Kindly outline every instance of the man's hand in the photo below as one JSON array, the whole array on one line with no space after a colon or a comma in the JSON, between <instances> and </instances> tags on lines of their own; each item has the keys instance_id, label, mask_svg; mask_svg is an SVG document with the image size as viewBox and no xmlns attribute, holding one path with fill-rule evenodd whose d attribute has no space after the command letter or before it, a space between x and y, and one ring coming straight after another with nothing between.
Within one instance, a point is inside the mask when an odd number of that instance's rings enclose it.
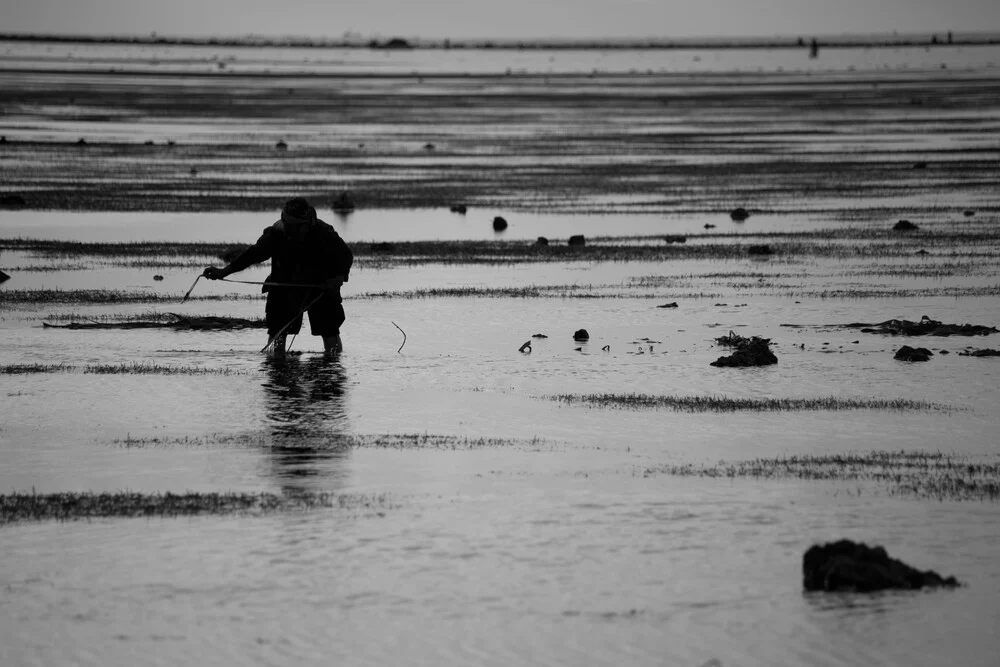
<instances>
[{"instance_id":1,"label":"man's hand","mask_svg":"<svg viewBox=\"0 0 1000 667\"><path fill-rule=\"evenodd\" d=\"M225 269L221 269L216 267L207 267L203 272L202 276L207 278L211 280L217 280L225 278L228 274Z\"/></svg>"}]
</instances>

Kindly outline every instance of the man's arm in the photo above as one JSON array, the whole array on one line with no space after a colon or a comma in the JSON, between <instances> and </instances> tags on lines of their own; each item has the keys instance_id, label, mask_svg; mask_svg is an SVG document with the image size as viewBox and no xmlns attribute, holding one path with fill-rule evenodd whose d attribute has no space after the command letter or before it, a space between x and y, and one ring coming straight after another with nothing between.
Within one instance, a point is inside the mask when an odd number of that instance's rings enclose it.
<instances>
[{"instance_id":1,"label":"man's arm","mask_svg":"<svg viewBox=\"0 0 1000 667\"><path fill-rule=\"evenodd\" d=\"M208 267L204 270L202 275L207 278L213 280L223 279L229 275L242 271L250 266L270 259L273 253L274 235L272 228L268 226L256 243L247 249L231 262L221 269L216 267Z\"/></svg>"}]
</instances>

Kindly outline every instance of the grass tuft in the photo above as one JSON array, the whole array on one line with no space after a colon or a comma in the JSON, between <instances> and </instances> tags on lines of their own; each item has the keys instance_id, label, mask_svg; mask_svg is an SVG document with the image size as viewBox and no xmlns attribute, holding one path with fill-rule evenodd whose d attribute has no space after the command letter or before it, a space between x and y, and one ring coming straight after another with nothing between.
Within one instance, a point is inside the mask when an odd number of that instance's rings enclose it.
<instances>
[{"instance_id":1,"label":"grass tuft","mask_svg":"<svg viewBox=\"0 0 1000 667\"><path fill-rule=\"evenodd\" d=\"M892 399L880 398L844 398L832 396L809 398L749 398L718 396L686 396L652 395L639 393L617 394L561 394L549 396L549 399L569 404L581 404L595 407L638 410L647 409L667 409L682 412L702 413L707 412L754 412L872 410L897 411L952 411L956 408L942 404L899 398Z\"/></svg>"}]
</instances>

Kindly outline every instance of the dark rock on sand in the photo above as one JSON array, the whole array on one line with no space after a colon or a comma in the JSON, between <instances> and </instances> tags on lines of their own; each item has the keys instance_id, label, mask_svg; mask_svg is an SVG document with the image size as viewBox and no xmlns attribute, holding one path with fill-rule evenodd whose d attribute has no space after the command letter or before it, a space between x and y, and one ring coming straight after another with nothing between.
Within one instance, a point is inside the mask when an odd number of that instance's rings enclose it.
<instances>
[{"instance_id":1,"label":"dark rock on sand","mask_svg":"<svg viewBox=\"0 0 1000 667\"><path fill-rule=\"evenodd\" d=\"M982 357L993 357L1000 356L1000 350L992 349L975 349L977 350L959 352L959 356Z\"/></svg>"},{"instance_id":2,"label":"dark rock on sand","mask_svg":"<svg viewBox=\"0 0 1000 667\"><path fill-rule=\"evenodd\" d=\"M4 283L5 282L10 279L9 275L2 271L0 271L0 284Z\"/></svg>"},{"instance_id":3,"label":"dark rock on sand","mask_svg":"<svg viewBox=\"0 0 1000 667\"><path fill-rule=\"evenodd\" d=\"M934 353L926 348L915 348L904 345L894 354L894 359L902 361L913 362L927 362Z\"/></svg>"},{"instance_id":4,"label":"dark rock on sand","mask_svg":"<svg viewBox=\"0 0 1000 667\"><path fill-rule=\"evenodd\" d=\"M586 329L580 329L575 332L573 337L575 341L585 341L589 340L589 334Z\"/></svg>"},{"instance_id":5,"label":"dark rock on sand","mask_svg":"<svg viewBox=\"0 0 1000 667\"><path fill-rule=\"evenodd\" d=\"M456 213L464 215L467 211L467 207L464 205L456 205L450 207L450 212Z\"/></svg>"},{"instance_id":6,"label":"dark rock on sand","mask_svg":"<svg viewBox=\"0 0 1000 667\"><path fill-rule=\"evenodd\" d=\"M492 224L494 231L502 231L507 229L508 225L507 221L501 216L496 216L493 220Z\"/></svg>"},{"instance_id":7,"label":"dark rock on sand","mask_svg":"<svg viewBox=\"0 0 1000 667\"><path fill-rule=\"evenodd\" d=\"M975 211L970 209L971 210L965 210L962 214L966 217L971 217L975 215Z\"/></svg>"},{"instance_id":8,"label":"dark rock on sand","mask_svg":"<svg viewBox=\"0 0 1000 667\"><path fill-rule=\"evenodd\" d=\"M964 336L988 335L999 332L997 328L983 325L958 324L943 324L924 315L919 322L896 319L887 320L877 324L855 323L844 325L848 328L859 328L864 333L912 336L928 335L945 337L953 335Z\"/></svg>"},{"instance_id":9,"label":"dark rock on sand","mask_svg":"<svg viewBox=\"0 0 1000 667\"><path fill-rule=\"evenodd\" d=\"M711 229L716 227L716 225L710 223L706 223L704 226L705 229Z\"/></svg>"},{"instance_id":10,"label":"dark rock on sand","mask_svg":"<svg viewBox=\"0 0 1000 667\"><path fill-rule=\"evenodd\" d=\"M678 308L678 306L677 302L669 302L671 303L667 303L660 305L658 305L657 308Z\"/></svg>"},{"instance_id":11,"label":"dark rock on sand","mask_svg":"<svg viewBox=\"0 0 1000 667\"><path fill-rule=\"evenodd\" d=\"M584 235L573 235L569 237L568 244L570 246L585 246L585 239Z\"/></svg>"},{"instance_id":12,"label":"dark rock on sand","mask_svg":"<svg viewBox=\"0 0 1000 667\"><path fill-rule=\"evenodd\" d=\"M548 246L549 242L547 238L543 236L539 236L536 241L535 245L542 246Z\"/></svg>"},{"instance_id":13,"label":"dark rock on sand","mask_svg":"<svg viewBox=\"0 0 1000 667\"><path fill-rule=\"evenodd\" d=\"M747 249L747 253L751 255L770 255L774 252L769 245L765 244L759 245L750 245Z\"/></svg>"},{"instance_id":14,"label":"dark rock on sand","mask_svg":"<svg viewBox=\"0 0 1000 667\"><path fill-rule=\"evenodd\" d=\"M920 228L915 224L908 220L902 219L897 222L893 227L893 231L910 231L917 230Z\"/></svg>"},{"instance_id":15,"label":"dark rock on sand","mask_svg":"<svg viewBox=\"0 0 1000 667\"><path fill-rule=\"evenodd\" d=\"M275 148L280 151L285 151L288 147L287 143L282 140L280 140L276 143Z\"/></svg>"},{"instance_id":16,"label":"dark rock on sand","mask_svg":"<svg viewBox=\"0 0 1000 667\"><path fill-rule=\"evenodd\" d=\"M345 191L336 196L331 203L331 207L334 212L349 212L355 210L355 200L350 192Z\"/></svg>"},{"instance_id":17,"label":"dark rock on sand","mask_svg":"<svg viewBox=\"0 0 1000 667\"><path fill-rule=\"evenodd\" d=\"M898 560L890 558L883 547L869 547L863 543L856 543L849 540L841 540L836 542L813 546L803 555L803 585L806 591L844 591L867 592L891 589L913 590L928 587L957 587L961 584L953 577L945 578L932 570L920 571Z\"/></svg>"},{"instance_id":18,"label":"dark rock on sand","mask_svg":"<svg viewBox=\"0 0 1000 667\"><path fill-rule=\"evenodd\" d=\"M730 332L731 342L721 343L722 339L717 339L717 342L735 347L733 354L729 356L720 357L709 365L719 367L745 367L771 365L777 363L777 359L769 347L770 340L758 337L745 338Z\"/></svg>"},{"instance_id":19,"label":"dark rock on sand","mask_svg":"<svg viewBox=\"0 0 1000 667\"><path fill-rule=\"evenodd\" d=\"M730 212L730 216L733 221L741 222L744 221L750 217L750 213L745 208L741 207L737 207Z\"/></svg>"},{"instance_id":20,"label":"dark rock on sand","mask_svg":"<svg viewBox=\"0 0 1000 667\"><path fill-rule=\"evenodd\" d=\"M668 235L664 237L664 241L669 244L678 243L686 243L687 238L682 235Z\"/></svg>"},{"instance_id":21,"label":"dark rock on sand","mask_svg":"<svg viewBox=\"0 0 1000 667\"><path fill-rule=\"evenodd\" d=\"M77 142L76 141L77 145L86 145L87 143L85 139L83 138L79 138Z\"/></svg>"},{"instance_id":22,"label":"dark rock on sand","mask_svg":"<svg viewBox=\"0 0 1000 667\"><path fill-rule=\"evenodd\" d=\"M153 276L153 280L156 281L162 281L164 280L164 276L158 274Z\"/></svg>"},{"instance_id":23,"label":"dark rock on sand","mask_svg":"<svg viewBox=\"0 0 1000 667\"><path fill-rule=\"evenodd\" d=\"M0 195L0 208L17 209L25 207L27 203L23 196L16 194L7 194L3 195Z\"/></svg>"},{"instance_id":24,"label":"dark rock on sand","mask_svg":"<svg viewBox=\"0 0 1000 667\"><path fill-rule=\"evenodd\" d=\"M536 333L531 336L533 338L544 339L548 338L548 336L544 334L540 333Z\"/></svg>"},{"instance_id":25,"label":"dark rock on sand","mask_svg":"<svg viewBox=\"0 0 1000 667\"><path fill-rule=\"evenodd\" d=\"M391 49L410 49L414 47L405 39L396 37L389 40L382 44L380 48Z\"/></svg>"}]
</instances>

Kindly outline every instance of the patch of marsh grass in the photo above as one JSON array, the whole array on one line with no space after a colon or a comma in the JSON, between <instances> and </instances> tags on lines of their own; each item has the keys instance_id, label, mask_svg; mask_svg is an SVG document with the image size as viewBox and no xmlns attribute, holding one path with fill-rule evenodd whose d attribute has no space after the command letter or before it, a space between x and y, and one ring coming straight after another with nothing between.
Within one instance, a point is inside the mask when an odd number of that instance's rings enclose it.
<instances>
[{"instance_id":1,"label":"patch of marsh grass","mask_svg":"<svg viewBox=\"0 0 1000 667\"><path fill-rule=\"evenodd\" d=\"M283 512L306 511L332 508L365 511L378 511L394 507L386 494L342 494L305 492L290 494L258 493L143 493L126 491L110 493L74 492L56 493L14 493L0 494L0 525L20 522L59 521L113 518L162 518L204 515L263 515Z\"/></svg>"},{"instance_id":2,"label":"patch of marsh grass","mask_svg":"<svg viewBox=\"0 0 1000 667\"><path fill-rule=\"evenodd\" d=\"M138 291L95 289L74 290L46 289L32 290L0 290L0 308L11 305L70 304L108 304L181 302L182 294L161 293L150 291ZM265 298L258 294L242 294L233 293L220 295L192 295L188 300L197 301L259 300Z\"/></svg>"},{"instance_id":3,"label":"patch of marsh grass","mask_svg":"<svg viewBox=\"0 0 1000 667\"><path fill-rule=\"evenodd\" d=\"M650 409L666 409L675 411L696 413L713 412L841 411L850 410L916 411L952 411L956 408L942 404L898 398L893 399L879 398L846 398L833 396L806 398L751 398L716 396L686 396L652 395L640 393L616 394L560 394L547 397L552 400L572 405L577 404L594 407L637 410Z\"/></svg>"},{"instance_id":4,"label":"patch of marsh grass","mask_svg":"<svg viewBox=\"0 0 1000 667\"><path fill-rule=\"evenodd\" d=\"M943 500L1000 500L1000 457L996 454L978 457L936 452L876 451L831 455L799 455L732 462L722 461L715 465L665 465L648 467L641 472L646 477L660 474L717 478L746 478L758 480L780 480L785 479L872 482L879 484L891 495L904 495Z\"/></svg>"},{"instance_id":5,"label":"patch of marsh grass","mask_svg":"<svg viewBox=\"0 0 1000 667\"><path fill-rule=\"evenodd\" d=\"M0 365L0 374L9 375L22 375L52 373L66 373L81 372L87 374L112 375L246 375L250 372L228 368L217 368L193 366L166 366L155 364L134 362L118 364L98 364L82 366L76 366L65 364L24 364Z\"/></svg>"},{"instance_id":6,"label":"patch of marsh grass","mask_svg":"<svg viewBox=\"0 0 1000 667\"><path fill-rule=\"evenodd\" d=\"M216 433L203 436L155 437L132 437L110 440L112 446L127 448L214 448L218 447L249 448L262 448L275 447L305 449L319 449L331 451L354 449L434 450L454 450L458 451L494 448L519 448L533 450L551 446L546 440L537 437L526 439L482 437L476 438L443 434L390 434L322 434L284 433L279 430L242 433Z\"/></svg>"}]
</instances>

